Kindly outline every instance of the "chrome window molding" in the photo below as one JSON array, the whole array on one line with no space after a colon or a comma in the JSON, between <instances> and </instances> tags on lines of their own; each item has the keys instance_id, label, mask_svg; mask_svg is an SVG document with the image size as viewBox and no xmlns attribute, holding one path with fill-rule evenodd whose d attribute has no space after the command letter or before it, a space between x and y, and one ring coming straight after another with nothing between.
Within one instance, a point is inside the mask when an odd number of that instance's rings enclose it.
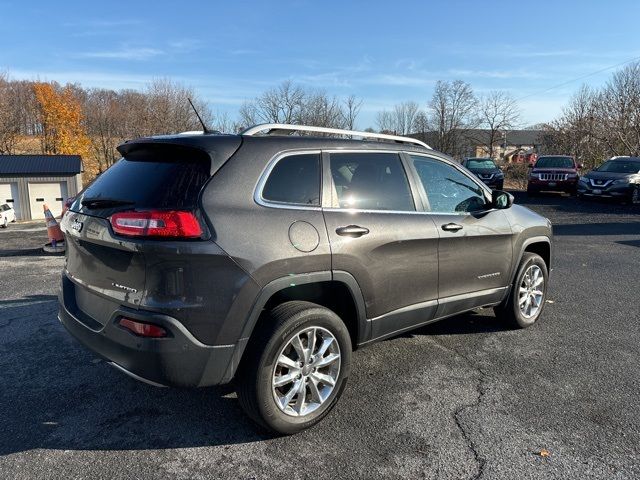
<instances>
[{"instance_id":1,"label":"chrome window molding","mask_svg":"<svg viewBox=\"0 0 640 480\"><path fill-rule=\"evenodd\" d=\"M321 211L322 193L322 160L321 155L322 151L318 149L298 149L294 150L289 150L280 152L271 159L262 173L254 190L254 201L259 205L270 208L276 208L296 210L300 210ZM274 201L265 199L262 194L265 185L276 164L281 160L289 156L298 155L303 155L301 154L318 155L320 178L319 188L320 192L319 198L320 200L320 205L311 205Z\"/></svg>"}]
</instances>

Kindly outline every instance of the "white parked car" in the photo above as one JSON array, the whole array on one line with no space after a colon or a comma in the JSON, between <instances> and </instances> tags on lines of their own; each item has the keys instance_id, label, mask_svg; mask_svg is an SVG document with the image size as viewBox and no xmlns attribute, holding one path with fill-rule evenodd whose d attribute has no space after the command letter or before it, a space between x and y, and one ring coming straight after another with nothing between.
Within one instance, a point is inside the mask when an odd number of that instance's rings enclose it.
<instances>
[{"instance_id":1,"label":"white parked car","mask_svg":"<svg viewBox=\"0 0 640 480\"><path fill-rule=\"evenodd\" d=\"M15 210L8 204L2 204L0 207L0 227L6 228L9 222L16 222L16 217Z\"/></svg>"}]
</instances>

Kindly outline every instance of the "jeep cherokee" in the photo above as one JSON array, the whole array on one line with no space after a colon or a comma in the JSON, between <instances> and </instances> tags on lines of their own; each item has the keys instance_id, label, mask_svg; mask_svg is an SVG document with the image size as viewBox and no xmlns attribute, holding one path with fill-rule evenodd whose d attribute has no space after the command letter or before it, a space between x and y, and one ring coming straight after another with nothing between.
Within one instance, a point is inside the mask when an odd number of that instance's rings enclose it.
<instances>
[{"instance_id":1,"label":"jeep cherokee","mask_svg":"<svg viewBox=\"0 0 640 480\"><path fill-rule=\"evenodd\" d=\"M579 174L582 165L577 165L573 157L567 156L559 156L540 156L536 162L531 168L528 180L527 191L528 195L535 195L542 191L550 191L563 192L575 195L577 191Z\"/></svg>"},{"instance_id":2,"label":"jeep cherokee","mask_svg":"<svg viewBox=\"0 0 640 480\"><path fill-rule=\"evenodd\" d=\"M67 241L66 261L61 280L59 319L73 336L124 373L153 385L194 387L223 384L235 379L240 403L250 417L263 426L288 435L316 424L332 409L345 388L354 349L474 308L492 306L505 323L522 328L535 324L544 309L551 255L551 227L548 220L514 203L511 194L491 190L456 162L415 139L317 127L265 124L235 135L205 133L141 138L117 147L123 157L76 197L61 222ZM297 131L325 136L284 135Z\"/></svg>"}]
</instances>

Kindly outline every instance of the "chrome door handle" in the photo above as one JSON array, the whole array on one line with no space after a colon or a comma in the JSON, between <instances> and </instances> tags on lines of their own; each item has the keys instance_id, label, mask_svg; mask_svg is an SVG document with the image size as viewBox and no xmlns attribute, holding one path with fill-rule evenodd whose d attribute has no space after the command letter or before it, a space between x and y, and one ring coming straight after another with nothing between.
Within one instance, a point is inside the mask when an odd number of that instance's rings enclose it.
<instances>
[{"instance_id":1,"label":"chrome door handle","mask_svg":"<svg viewBox=\"0 0 640 480\"><path fill-rule=\"evenodd\" d=\"M449 223L448 224L444 224L441 228L445 231L456 232L464 228L460 225L453 223Z\"/></svg>"},{"instance_id":2,"label":"chrome door handle","mask_svg":"<svg viewBox=\"0 0 640 480\"><path fill-rule=\"evenodd\" d=\"M351 237L355 238L360 237L369 233L369 229L355 225L349 225L347 226L339 227L335 230L338 235Z\"/></svg>"}]
</instances>

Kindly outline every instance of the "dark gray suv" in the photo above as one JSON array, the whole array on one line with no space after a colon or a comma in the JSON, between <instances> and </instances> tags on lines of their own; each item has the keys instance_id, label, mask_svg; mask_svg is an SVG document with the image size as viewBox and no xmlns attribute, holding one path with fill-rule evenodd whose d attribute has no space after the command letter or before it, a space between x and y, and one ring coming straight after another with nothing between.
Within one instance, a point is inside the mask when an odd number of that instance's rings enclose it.
<instances>
[{"instance_id":1,"label":"dark gray suv","mask_svg":"<svg viewBox=\"0 0 640 480\"><path fill-rule=\"evenodd\" d=\"M122 158L76 197L61 223L67 242L66 262L61 282L59 319L75 338L129 376L155 385L206 386L236 381L239 401L250 417L267 428L284 434L295 433L320 421L336 403L347 383L354 349L471 309L490 306L509 326L526 327L536 322L544 308L551 254L551 227L548 220L514 203L511 194L489 190L477 177L455 162L414 139L313 127L268 124L254 127L239 135L195 134L142 138L119 146ZM286 135L295 131L325 136Z\"/></svg>"}]
</instances>

